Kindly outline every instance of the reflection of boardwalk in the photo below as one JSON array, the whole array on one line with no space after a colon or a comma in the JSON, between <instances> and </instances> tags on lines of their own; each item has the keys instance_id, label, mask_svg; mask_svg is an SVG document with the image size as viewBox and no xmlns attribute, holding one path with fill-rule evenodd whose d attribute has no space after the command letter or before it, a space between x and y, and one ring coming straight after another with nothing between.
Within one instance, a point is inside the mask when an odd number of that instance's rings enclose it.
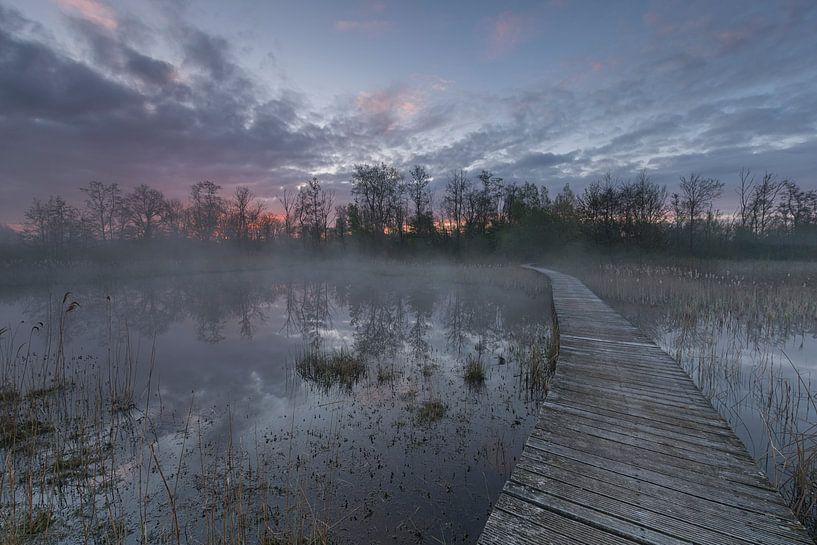
<instances>
[{"instance_id":1,"label":"reflection of boardwalk","mask_svg":"<svg viewBox=\"0 0 817 545\"><path fill-rule=\"evenodd\" d=\"M559 322L561 349L552 390L521 456L491 514L479 542L483 544L682 544L776 544L813 543L745 450L743 445L675 361L576 279L554 271L536 269L551 277L554 303Z\"/></svg>"}]
</instances>

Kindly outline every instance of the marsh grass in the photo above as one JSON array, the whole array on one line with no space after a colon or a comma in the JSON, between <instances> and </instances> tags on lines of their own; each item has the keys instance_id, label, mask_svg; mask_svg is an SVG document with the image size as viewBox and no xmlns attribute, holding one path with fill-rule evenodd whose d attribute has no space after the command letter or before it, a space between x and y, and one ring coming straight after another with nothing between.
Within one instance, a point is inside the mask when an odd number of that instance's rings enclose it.
<instances>
[{"instance_id":1,"label":"marsh grass","mask_svg":"<svg viewBox=\"0 0 817 545\"><path fill-rule=\"evenodd\" d=\"M367 369L364 359L350 350L343 348L326 353L312 347L303 353L296 361L296 369L300 376L306 380L317 384L326 389L339 385L350 390L359 380L365 376Z\"/></svg>"},{"instance_id":2,"label":"marsh grass","mask_svg":"<svg viewBox=\"0 0 817 545\"><path fill-rule=\"evenodd\" d=\"M550 387L551 381L555 373L559 354L558 347L558 322L554 319L553 327L549 330L539 328L519 339L511 346L511 355L518 362L520 369L519 377L524 389L532 399L542 400L546 397Z\"/></svg>"},{"instance_id":3,"label":"marsh grass","mask_svg":"<svg viewBox=\"0 0 817 545\"><path fill-rule=\"evenodd\" d=\"M484 384L486 376L486 367L482 360L481 355L475 356L472 353L467 355L464 370L464 379L469 386L474 387L479 387Z\"/></svg>"},{"instance_id":4,"label":"marsh grass","mask_svg":"<svg viewBox=\"0 0 817 545\"><path fill-rule=\"evenodd\" d=\"M245 545L249 543L325 545L330 542L337 520L331 523L327 512L339 513L332 497L321 498L305 469L304 455L291 430L288 437L290 452L280 448L268 457L260 454L264 439L241 436L233 441L231 424L227 434L220 428L217 442L203 430L202 415L212 411L212 404L192 399L186 417L166 408L156 363L155 345L148 356L130 343L127 333L114 333L108 314L106 354L94 354L93 365L73 359L68 341L74 323L82 319L84 308L68 293L49 308L49 318L27 329L0 331L0 463L0 525L3 545L20 545L55 536L68 543ZM404 367L377 367L377 382L398 382L401 388L407 375L417 374L409 389L392 388L419 425L430 425L445 418L450 409L438 396L420 403L448 370L427 354ZM342 349L329 352L307 351L295 361L295 370L301 377L324 388L350 388L367 376L367 360L354 351ZM510 268L492 267L490 276L480 267L452 268L452 276L473 287L489 276L496 285L539 295L544 288L541 276ZM497 311L459 313L473 320L496 321ZM476 329L482 325L458 322L460 329ZM342 516L359 516L352 506ZM452 378L456 382L460 369L454 368ZM323 478L332 479L331 469Z\"/></svg>"},{"instance_id":5,"label":"marsh grass","mask_svg":"<svg viewBox=\"0 0 817 545\"><path fill-rule=\"evenodd\" d=\"M180 475L193 472L198 486L186 487L184 501L205 514L202 523L192 530L197 543L208 545L239 545L264 542L321 545L328 542L329 528L308 502L299 481L294 480L283 490L272 487L268 461L249 457L259 446L236 444L231 440L222 450L193 439L193 399L186 419L179 423L174 415L164 413L158 381L154 380L155 347L151 348L147 366L147 384L136 394L138 355L126 337L119 343L109 335L108 357L99 365L71 365L63 342L70 325L68 318L82 308L66 293L53 325L39 323L21 340L7 327L0 334L0 462L0 545L22 545L53 542L122 544L127 543L159 543L180 545L191 541L189 522L183 519ZM325 358L329 365L312 368L320 380L351 385L362 376L361 362L349 353L342 350ZM178 449L160 450L160 429L182 425ZM280 504L283 495L286 509L271 506ZM133 490L133 497L125 496L123 489Z\"/></svg>"},{"instance_id":6,"label":"marsh grass","mask_svg":"<svg viewBox=\"0 0 817 545\"><path fill-rule=\"evenodd\" d=\"M431 399L422 403L418 408L416 414L416 419L419 424L424 425L428 425L436 422L440 420L445 416L447 409L446 405L439 399Z\"/></svg>"},{"instance_id":7,"label":"marsh grass","mask_svg":"<svg viewBox=\"0 0 817 545\"><path fill-rule=\"evenodd\" d=\"M377 371L376 376L378 384L390 383L394 381L396 377L396 374L393 368L388 368L382 365L377 365Z\"/></svg>"},{"instance_id":8,"label":"marsh grass","mask_svg":"<svg viewBox=\"0 0 817 545\"><path fill-rule=\"evenodd\" d=\"M609 263L574 271L588 286L637 324L676 359L743 440L789 505L813 536L817 536L817 407L810 378L797 370L782 348L790 339L817 333L817 264L790 262L714 262L665 264L647 263ZM761 421L761 429L748 425L744 419Z\"/></svg>"}]
</instances>

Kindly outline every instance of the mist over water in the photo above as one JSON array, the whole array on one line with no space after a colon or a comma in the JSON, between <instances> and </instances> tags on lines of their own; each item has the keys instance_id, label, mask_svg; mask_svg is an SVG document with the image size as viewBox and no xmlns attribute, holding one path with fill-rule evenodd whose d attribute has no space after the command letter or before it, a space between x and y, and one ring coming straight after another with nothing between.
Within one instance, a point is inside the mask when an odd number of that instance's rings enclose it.
<instances>
[{"instance_id":1,"label":"mist over water","mask_svg":"<svg viewBox=\"0 0 817 545\"><path fill-rule=\"evenodd\" d=\"M167 530L168 507L161 478L149 478L151 464L163 466L168 479L179 481L176 501L185 534L202 537L199 521L220 502L221 473L233 471L258 487L262 475L263 492L254 491L270 509L272 525L285 530L296 518L313 516L329 526L332 543L385 542L412 543L436 540L474 543L534 423L539 398L525 386L520 347L549 335L549 292L544 279L534 273L487 268L435 266L405 270L397 266L333 270L332 269L162 275L151 278L21 288L0 292L0 323L8 324L17 339L26 338L33 323L54 321L66 291L80 306L65 320L66 375L77 377L74 384L95 384L88 376L104 375L109 350L132 362L126 368L133 381L134 404L125 421L135 431L147 425L156 460L141 458L135 441L120 441L116 458L124 520L133 525L145 508L155 536ZM351 381L334 384L317 383L300 373L296 363L307 353L335 354L344 350L364 361L365 373ZM484 380L473 384L464 378L465 363L477 359L484 367ZM441 402L444 414L427 418L424 406ZM32 336L32 352L44 352L46 335ZM71 493L65 493L63 514L71 512ZM93 387L73 395L94 397ZM141 487L137 486L139 465L143 468ZM78 522L65 517L66 530Z\"/></svg>"}]
</instances>

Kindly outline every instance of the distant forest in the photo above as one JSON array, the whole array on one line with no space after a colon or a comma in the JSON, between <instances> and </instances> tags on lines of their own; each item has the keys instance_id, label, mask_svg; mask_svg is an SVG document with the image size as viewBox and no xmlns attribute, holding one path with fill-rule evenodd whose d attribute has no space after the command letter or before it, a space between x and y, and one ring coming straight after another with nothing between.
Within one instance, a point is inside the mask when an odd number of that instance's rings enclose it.
<instances>
[{"instance_id":1,"label":"distant forest","mask_svg":"<svg viewBox=\"0 0 817 545\"><path fill-rule=\"evenodd\" d=\"M511 184L485 169L473 177L461 170L450 173L441 192L431 194L431 173L419 165L404 173L384 163L355 165L351 180L352 201L341 205L316 177L302 184L297 191L285 190L276 196L283 210L268 211L246 186L225 197L217 184L206 180L193 185L186 201L166 198L160 191L143 184L127 192L115 183L91 182L82 189L86 199L79 207L56 195L45 201L35 199L26 212L20 247L41 249L28 253L58 260L81 254L83 249L113 246L113 241L184 241L201 245L235 245L250 249L332 251L349 249L378 252L497 253L529 257L574 246L605 250L628 250L703 256L814 257L817 246L817 191L800 189L797 184L768 173L756 176L747 170L739 172L738 208L732 211L716 210L713 203L724 193L724 183L696 173L681 178L674 193L652 181L645 170L627 181L606 174L576 195L567 184L556 194L535 183Z\"/></svg>"}]
</instances>

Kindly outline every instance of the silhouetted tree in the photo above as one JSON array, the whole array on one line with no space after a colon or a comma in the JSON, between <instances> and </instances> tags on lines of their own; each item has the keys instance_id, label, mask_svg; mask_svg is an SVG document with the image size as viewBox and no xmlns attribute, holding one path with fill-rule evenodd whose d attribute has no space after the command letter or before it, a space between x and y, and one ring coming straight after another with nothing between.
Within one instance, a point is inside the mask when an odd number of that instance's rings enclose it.
<instances>
[{"instance_id":1,"label":"silhouetted tree","mask_svg":"<svg viewBox=\"0 0 817 545\"><path fill-rule=\"evenodd\" d=\"M155 238L161 231L162 221L167 209L163 194L158 190L142 184L124 197L123 204L123 223L131 236L136 239L147 240Z\"/></svg>"},{"instance_id":2,"label":"silhouetted tree","mask_svg":"<svg viewBox=\"0 0 817 545\"><path fill-rule=\"evenodd\" d=\"M248 187L240 186L236 188L232 199L229 203L226 219L226 231L230 238L243 242L251 239L253 227L263 211L263 205L259 202L255 201L255 196Z\"/></svg>"},{"instance_id":3,"label":"silhouetted tree","mask_svg":"<svg viewBox=\"0 0 817 545\"><path fill-rule=\"evenodd\" d=\"M296 214L299 220L300 237L306 242L310 242L314 245L318 245L328 237L328 230L329 222L333 209L334 194L323 189L317 177L312 177L299 191L296 203Z\"/></svg>"},{"instance_id":4,"label":"silhouetted tree","mask_svg":"<svg viewBox=\"0 0 817 545\"><path fill-rule=\"evenodd\" d=\"M387 227L391 227L395 209L398 205L401 189L400 184L402 177L396 168L382 163L378 165L363 164L354 166L352 177L352 194L358 209L361 225L366 232L378 236L384 235Z\"/></svg>"},{"instance_id":5,"label":"silhouetted tree","mask_svg":"<svg viewBox=\"0 0 817 545\"><path fill-rule=\"evenodd\" d=\"M460 170L452 173L447 183L444 194L443 201L443 208L445 212L449 230L454 233L458 242L461 235L464 224L465 216L466 196L470 191L471 184L464 171Z\"/></svg>"},{"instance_id":6,"label":"silhouetted tree","mask_svg":"<svg viewBox=\"0 0 817 545\"><path fill-rule=\"evenodd\" d=\"M284 234L289 238L293 237L295 230L295 226L299 223L299 219L297 217L297 201L298 193L293 194L286 188L284 188L281 195L277 197L283 208L283 222Z\"/></svg>"},{"instance_id":7,"label":"silhouetted tree","mask_svg":"<svg viewBox=\"0 0 817 545\"><path fill-rule=\"evenodd\" d=\"M93 232L98 239L104 241L113 239L117 219L121 217L122 197L122 192L116 183L107 184L96 181L91 181L88 186L80 189L86 195L85 206L86 218L91 227Z\"/></svg>"},{"instance_id":8,"label":"silhouetted tree","mask_svg":"<svg viewBox=\"0 0 817 545\"><path fill-rule=\"evenodd\" d=\"M61 256L67 247L84 239L86 234L79 210L68 203L60 196L52 196L45 204L36 198L25 213L24 235L30 240L37 242L48 250L54 258Z\"/></svg>"},{"instance_id":9,"label":"silhouetted tree","mask_svg":"<svg viewBox=\"0 0 817 545\"><path fill-rule=\"evenodd\" d=\"M427 236L434 230L434 224L431 206L431 195L429 189L431 178L425 167L418 165L410 170L410 181L408 187L408 192L413 205L413 215L411 219L411 226L415 234L422 236Z\"/></svg>"},{"instance_id":10,"label":"silhouetted tree","mask_svg":"<svg viewBox=\"0 0 817 545\"><path fill-rule=\"evenodd\" d=\"M710 210L714 200L722 194L723 183L713 178L707 178L692 172L689 177L681 177L680 188L681 192L676 203L685 218L689 235L689 249L693 250L696 226L703 213Z\"/></svg>"},{"instance_id":11,"label":"silhouetted tree","mask_svg":"<svg viewBox=\"0 0 817 545\"><path fill-rule=\"evenodd\" d=\"M222 187L210 181L203 181L195 184L191 187L189 216L190 230L193 237L204 241L212 239L216 234L226 208L224 199L217 194Z\"/></svg>"}]
</instances>

